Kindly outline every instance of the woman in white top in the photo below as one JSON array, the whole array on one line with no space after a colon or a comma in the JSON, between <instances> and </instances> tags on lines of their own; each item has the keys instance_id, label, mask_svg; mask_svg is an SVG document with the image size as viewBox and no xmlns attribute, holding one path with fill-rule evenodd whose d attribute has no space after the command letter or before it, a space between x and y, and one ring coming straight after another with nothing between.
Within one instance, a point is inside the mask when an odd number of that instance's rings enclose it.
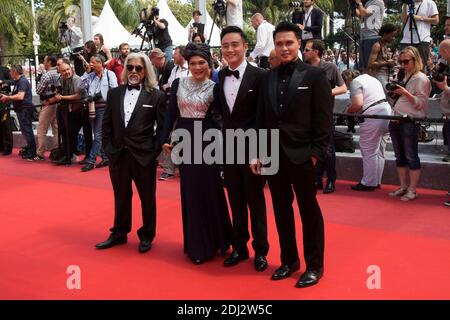
<instances>
[{"instance_id":1,"label":"woman in white top","mask_svg":"<svg viewBox=\"0 0 450 320\"><path fill-rule=\"evenodd\" d=\"M393 196L401 196L401 200L408 201L417 198L416 187L419 181L421 168L420 161L418 154L418 137L420 124L406 120L404 121L391 121L389 125L389 129L396 158L396 164L400 182L400 188L388 195ZM423 68L423 63L418 50L414 47L408 46L400 52L399 58L399 62L405 70L405 87L400 87L393 92L400 97L394 102L393 109L394 115L401 116L407 116L413 118L420 118L425 117L428 109L428 100L431 90L431 83L424 73L420 72ZM409 187L406 180L409 171L410 182Z\"/></svg>"},{"instance_id":2,"label":"woman in white top","mask_svg":"<svg viewBox=\"0 0 450 320\"><path fill-rule=\"evenodd\" d=\"M385 161L384 155L386 144L386 137L388 130L388 120L368 118L360 121L360 146L363 162L363 176L360 182L351 188L356 191L372 191L380 187ZM367 74L359 75L359 71L350 70L346 70L341 74L344 80L350 89L351 103L346 111L352 113L356 112L366 115L389 115L391 111L382 86L379 80Z\"/></svg>"}]
</instances>

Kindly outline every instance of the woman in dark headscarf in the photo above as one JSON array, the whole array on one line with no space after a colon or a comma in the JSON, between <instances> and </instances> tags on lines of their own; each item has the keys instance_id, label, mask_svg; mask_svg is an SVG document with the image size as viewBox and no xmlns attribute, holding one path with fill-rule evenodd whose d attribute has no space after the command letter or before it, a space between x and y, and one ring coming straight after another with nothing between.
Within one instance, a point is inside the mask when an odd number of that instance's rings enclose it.
<instances>
[{"instance_id":1,"label":"woman in dark headscarf","mask_svg":"<svg viewBox=\"0 0 450 320\"><path fill-rule=\"evenodd\" d=\"M169 107L167 113L161 141L166 152L171 152L173 147L170 143L170 134L176 120L174 135L180 137L180 141L174 148L174 155L181 149L179 161L172 155L174 162L179 164L184 243L184 250L195 264L200 264L216 255L219 250L224 253L229 249L232 229L225 196L221 181L218 163L205 163L204 155L205 144L202 140L203 134L207 129L218 128L211 116L213 97L214 82L210 80L212 61L209 45L203 44L195 44L191 43L186 46L184 55L188 63L190 76L178 79L172 83Z\"/></svg>"}]
</instances>

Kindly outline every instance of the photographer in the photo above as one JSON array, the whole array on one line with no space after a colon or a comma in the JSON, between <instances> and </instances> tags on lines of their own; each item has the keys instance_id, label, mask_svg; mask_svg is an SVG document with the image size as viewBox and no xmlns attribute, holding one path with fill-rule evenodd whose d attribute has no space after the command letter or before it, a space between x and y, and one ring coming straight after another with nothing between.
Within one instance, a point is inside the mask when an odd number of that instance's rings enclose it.
<instances>
[{"instance_id":1,"label":"photographer","mask_svg":"<svg viewBox=\"0 0 450 320\"><path fill-rule=\"evenodd\" d=\"M0 103L0 152L5 156L12 154L13 143L13 139L11 121L9 109L11 103ZM11 91L10 85L14 84L14 80L11 78L10 71L8 68L1 65L1 57L0 60L0 94L4 94L8 95Z\"/></svg>"},{"instance_id":2,"label":"photographer","mask_svg":"<svg viewBox=\"0 0 450 320\"><path fill-rule=\"evenodd\" d=\"M0 103L5 104L11 101L13 104L15 113L17 114L22 134L26 140L27 145L20 154L22 158L31 161L38 160L36 157L36 145L32 125L34 107L32 101L32 86L24 74L22 66L18 65L13 65L11 68L11 76L16 82L11 96L7 96L3 94L0 95Z\"/></svg>"},{"instance_id":3,"label":"photographer","mask_svg":"<svg viewBox=\"0 0 450 320\"><path fill-rule=\"evenodd\" d=\"M67 23L62 22L59 27L60 38L60 42L67 44L70 48L70 53L75 54L83 49L83 34L80 28L76 26L76 19L74 16L70 16L67 20ZM76 74L83 74L83 66L81 62L76 58L74 60Z\"/></svg>"},{"instance_id":4,"label":"photographer","mask_svg":"<svg viewBox=\"0 0 450 320\"><path fill-rule=\"evenodd\" d=\"M59 145L60 150L59 159L55 159L53 162L57 165L70 165L72 162L72 158L76 150L76 145L79 128L77 125L80 117L82 104L81 101L83 91L81 87L81 80L79 76L75 74L69 62L67 61L62 61L58 67L59 72L61 76L60 80L61 84L61 92L57 94L52 98L48 99L48 105L58 104L56 113L58 125L58 129L60 138Z\"/></svg>"},{"instance_id":5,"label":"photographer","mask_svg":"<svg viewBox=\"0 0 450 320\"><path fill-rule=\"evenodd\" d=\"M46 138L49 126L52 126L53 139L55 140L58 135L58 128L56 118L56 104L49 104L48 100L52 97L59 93L60 85L60 76L56 68L57 60L55 56L45 56L44 61L44 66L46 71L37 85L36 92L40 97L41 103L43 104L39 113L39 121L37 131L38 144L37 153L37 157L40 161L45 159L44 155L45 151Z\"/></svg>"},{"instance_id":6,"label":"photographer","mask_svg":"<svg viewBox=\"0 0 450 320\"><path fill-rule=\"evenodd\" d=\"M200 21L201 12L199 10L195 10L192 15L193 19L193 23L189 24L188 36L188 42L194 42L194 35L200 35L204 37L205 25L202 23Z\"/></svg>"},{"instance_id":7,"label":"photographer","mask_svg":"<svg viewBox=\"0 0 450 320\"><path fill-rule=\"evenodd\" d=\"M397 28L392 24L387 24L382 26L379 32L381 39L373 45L369 59L368 66L368 70L369 74L379 80L384 89L388 81L390 74L394 67L395 67L396 63L389 52L387 46L392 43L397 33Z\"/></svg>"},{"instance_id":8,"label":"photographer","mask_svg":"<svg viewBox=\"0 0 450 320\"><path fill-rule=\"evenodd\" d=\"M359 183L351 187L354 191L373 191L380 186L385 163L385 159L384 155L386 144L386 137L388 130L388 120L378 119L364 119L360 121L360 146L363 163L363 177ZM367 74L360 75L358 71L354 70L346 70L341 74L350 90L351 103L345 112L352 113L357 113L367 115L390 115L390 106L387 102L383 87L377 79Z\"/></svg>"},{"instance_id":9,"label":"photographer","mask_svg":"<svg viewBox=\"0 0 450 320\"><path fill-rule=\"evenodd\" d=\"M304 8L304 12L299 16L300 20L295 22L299 27L302 32L302 39L303 49L308 39L322 39L322 35L323 15L322 11L314 7L315 3L315 0L304 0L303 2Z\"/></svg>"},{"instance_id":10,"label":"photographer","mask_svg":"<svg viewBox=\"0 0 450 320\"><path fill-rule=\"evenodd\" d=\"M405 25L403 32L402 39L400 43L400 49L403 49L408 46L413 46L418 49L424 64L428 63L430 42L432 41L431 34L431 26L439 24L439 14L436 3L432 0L403 0L402 15L402 21ZM411 37L410 23L414 28L414 21L417 27L412 30L412 40ZM409 2L411 4L405 4L405 2ZM411 17L414 20L410 22Z\"/></svg>"},{"instance_id":11,"label":"photographer","mask_svg":"<svg viewBox=\"0 0 450 320\"><path fill-rule=\"evenodd\" d=\"M226 25L229 26L237 26L242 29L243 29L243 17L242 0L218 0L221 1L225 1L226 3Z\"/></svg>"},{"instance_id":12,"label":"photographer","mask_svg":"<svg viewBox=\"0 0 450 320\"><path fill-rule=\"evenodd\" d=\"M450 61L450 40L446 39L440 44L439 49L439 53L441 57L447 61L447 65L441 77L441 79L443 75L443 81L437 81L435 75L433 81L438 88L443 91L441 92L439 101L444 117L450 120L450 89L448 85L448 77L449 69L448 65ZM443 134L446 139L448 148L449 150L449 154L445 157L443 159L444 162L450 162L450 127L450 123L446 122L443 126Z\"/></svg>"},{"instance_id":13,"label":"photographer","mask_svg":"<svg viewBox=\"0 0 450 320\"><path fill-rule=\"evenodd\" d=\"M173 49L172 40L169 33L168 28L168 24L167 20L159 18L159 9L155 7L152 11L154 26L154 33L153 37L156 48L162 49L160 50L164 52L165 57L167 61L172 61Z\"/></svg>"},{"instance_id":14,"label":"photographer","mask_svg":"<svg viewBox=\"0 0 450 320\"><path fill-rule=\"evenodd\" d=\"M379 31L383 23L384 7L384 2L381 0L367 0L364 6L361 0L352 0L356 7L355 10L357 16L361 19L360 38L360 54L359 67L362 72L365 72L368 65L369 57L371 53L372 47L379 39Z\"/></svg>"},{"instance_id":15,"label":"photographer","mask_svg":"<svg viewBox=\"0 0 450 320\"><path fill-rule=\"evenodd\" d=\"M251 18L251 25L255 28L256 32L256 38L257 40L253 51L248 59L250 63L251 62L257 60L259 68L268 69L270 65L269 62L269 56L272 49L274 49L273 36L274 26L265 20L263 15L259 13L255 13Z\"/></svg>"},{"instance_id":16,"label":"photographer","mask_svg":"<svg viewBox=\"0 0 450 320\"><path fill-rule=\"evenodd\" d=\"M407 119L400 121L391 121L389 125L390 134L395 154L397 170L400 182L400 188L388 195L393 196L401 196L401 201L409 201L417 198L416 187L420 178L420 160L418 154L418 137L420 128L420 124ZM423 70L423 63L418 50L414 46L409 46L401 51L399 57L399 62L403 67L405 71L405 82L403 86L397 85L399 87L393 91L399 98L393 103L394 115L415 118L425 118L428 107L428 100L431 90L431 83L425 74L420 71ZM409 171L410 185L407 184L407 177Z\"/></svg>"},{"instance_id":17,"label":"photographer","mask_svg":"<svg viewBox=\"0 0 450 320\"><path fill-rule=\"evenodd\" d=\"M92 71L91 73L86 73L81 77L82 83L82 88L87 89L87 101L89 105L89 115L94 133L94 140L86 165L83 166L81 170L83 172L92 171L95 167L98 168L108 166L108 159L102 148L102 121L106 105L106 101L109 90L118 86L116 75L111 71L104 68L105 59L102 55L99 54L91 58L90 63ZM102 161L97 165L95 164L98 153L102 156Z\"/></svg>"}]
</instances>

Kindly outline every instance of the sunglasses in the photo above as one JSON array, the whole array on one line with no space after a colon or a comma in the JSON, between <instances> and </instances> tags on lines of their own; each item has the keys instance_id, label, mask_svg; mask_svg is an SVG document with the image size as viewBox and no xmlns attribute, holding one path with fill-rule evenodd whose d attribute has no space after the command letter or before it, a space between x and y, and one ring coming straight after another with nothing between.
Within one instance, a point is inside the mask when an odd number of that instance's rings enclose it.
<instances>
[{"instance_id":1,"label":"sunglasses","mask_svg":"<svg viewBox=\"0 0 450 320\"><path fill-rule=\"evenodd\" d=\"M131 71L136 70L136 72L140 72L143 71L144 67L140 65L132 66L134 65L127 65L126 67L128 72L133 72Z\"/></svg>"},{"instance_id":2,"label":"sunglasses","mask_svg":"<svg viewBox=\"0 0 450 320\"><path fill-rule=\"evenodd\" d=\"M402 64L409 64L409 60L410 61L414 59L406 59L402 60L399 60L399 63Z\"/></svg>"}]
</instances>

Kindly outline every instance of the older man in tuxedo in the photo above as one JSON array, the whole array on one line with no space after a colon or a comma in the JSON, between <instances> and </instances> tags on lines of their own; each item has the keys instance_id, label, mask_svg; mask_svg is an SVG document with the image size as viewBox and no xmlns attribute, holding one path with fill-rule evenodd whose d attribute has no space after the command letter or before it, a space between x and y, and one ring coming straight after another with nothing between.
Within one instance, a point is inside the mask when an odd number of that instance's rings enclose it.
<instances>
[{"instance_id":1,"label":"older man in tuxedo","mask_svg":"<svg viewBox=\"0 0 450 320\"><path fill-rule=\"evenodd\" d=\"M281 265L272 275L273 280L284 279L300 268L295 232L294 213L292 205L295 191L303 226L303 244L306 263L306 270L297 282L296 287L306 287L316 284L323 275L324 237L324 226L322 214L316 198L315 179L315 166L318 159L323 161L330 138L332 124L331 95L331 87L322 70L305 64L297 58L300 47L300 28L289 22L280 22L274 32L275 50L281 61L281 65L268 73L260 90L257 120L257 127L272 130L279 130L279 169L277 173L268 177L281 251ZM255 174L261 174L261 163L257 160L250 167Z\"/></svg>"},{"instance_id":2,"label":"older man in tuxedo","mask_svg":"<svg viewBox=\"0 0 450 320\"><path fill-rule=\"evenodd\" d=\"M250 238L248 224L248 217L250 211L251 230L253 238L252 245L255 252L254 266L257 271L264 271L267 267L266 257L268 250L266 211L262 177L253 175L248 165L248 146L236 151L234 161L240 156L236 152L245 152L245 163L226 163L224 167L224 174L233 220L233 237L232 241L233 249L232 253L224 262L224 266L233 266L244 260L249 258L247 243ZM228 129L234 130L239 129L246 130L255 127L257 102L260 85L260 80L265 71L247 63L245 56L248 46L245 34L238 26L228 26L221 31L221 45L223 56L228 62L229 66L219 72L219 82L216 86L215 91L216 95L214 100L219 106L224 132ZM225 144L229 143L228 137L225 133Z\"/></svg>"},{"instance_id":3,"label":"older man in tuxedo","mask_svg":"<svg viewBox=\"0 0 450 320\"><path fill-rule=\"evenodd\" d=\"M162 128L166 99L164 94L155 88L157 82L149 59L146 55L139 53L132 53L127 57L122 75L123 85L111 90L108 95L106 108L103 121L103 142L104 150L110 161L109 172L114 191L115 209L114 226L110 229L111 233L107 240L96 245L97 249L105 249L127 242L127 234L131 231L132 203L132 181L134 180L140 197L142 209L143 225L137 232L140 239L139 252L143 253L150 250L152 241L155 236L156 226L156 158L161 150L158 136ZM155 132L155 121L157 126Z\"/></svg>"}]
</instances>

